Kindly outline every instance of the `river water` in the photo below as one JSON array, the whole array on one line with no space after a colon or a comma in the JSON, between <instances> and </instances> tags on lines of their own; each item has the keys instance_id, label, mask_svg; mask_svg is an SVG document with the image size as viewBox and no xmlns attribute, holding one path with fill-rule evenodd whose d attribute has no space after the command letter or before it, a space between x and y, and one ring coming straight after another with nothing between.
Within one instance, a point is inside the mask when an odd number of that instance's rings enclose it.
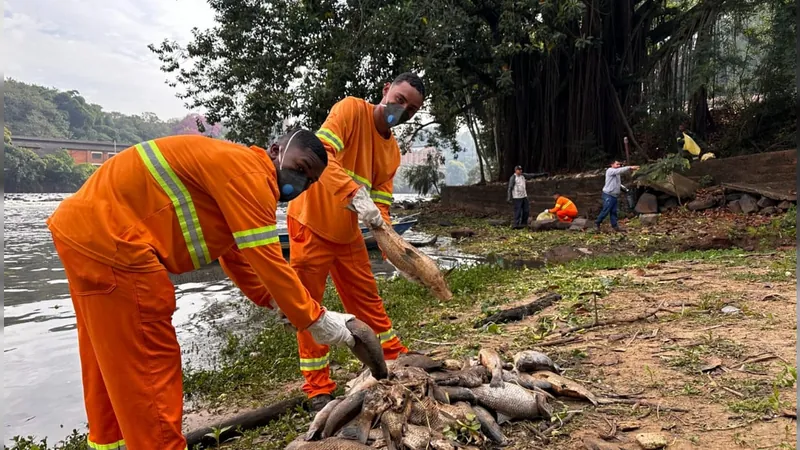
<instances>
[{"instance_id":1,"label":"river water","mask_svg":"<svg viewBox=\"0 0 800 450\"><path fill-rule=\"evenodd\" d=\"M7 194L4 204L4 350L3 371L4 437L8 443L14 435L45 437L53 444L75 429L84 430L86 421L83 403L75 318L64 271L53 246L45 221L65 196L61 194ZM213 345L209 340L212 319L217 323L236 320L240 310L236 304L245 300L217 266L210 266L200 271L175 277L177 308L173 320L183 352L184 364L191 363L194 368L205 364L196 358L208 352L190 352L185 349ZM440 242L439 248L422 248L445 268L472 261ZM378 276L391 276L395 269L377 255L373 262L373 272ZM424 240L425 236L411 231L403 235L408 239ZM278 221L285 221L285 211L278 210ZM398 201L416 196L397 194Z\"/></svg>"}]
</instances>

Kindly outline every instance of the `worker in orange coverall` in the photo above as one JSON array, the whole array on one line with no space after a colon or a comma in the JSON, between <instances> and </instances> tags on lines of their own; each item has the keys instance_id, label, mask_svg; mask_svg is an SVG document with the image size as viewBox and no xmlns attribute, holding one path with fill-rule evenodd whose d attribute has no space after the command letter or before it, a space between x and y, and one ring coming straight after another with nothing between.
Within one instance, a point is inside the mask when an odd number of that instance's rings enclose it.
<instances>
[{"instance_id":1,"label":"worker in orange coverall","mask_svg":"<svg viewBox=\"0 0 800 450\"><path fill-rule=\"evenodd\" d=\"M181 430L183 399L180 349L171 319L176 307L176 297L168 273L180 274L194 270L219 258L223 270L253 303L279 311L292 325L322 344L354 346L355 340L344 324L354 316L326 310L313 300L283 256L276 228L276 202L292 200L319 178L329 160L322 144L311 131L299 130L282 137L267 150L199 136L172 136L144 142L124 150L100 167L75 194L64 200L47 222L67 277L76 314L85 403L89 426L88 446L93 449L184 450L187 445Z\"/></svg>"},{"instance_id":2,"label":"worker in orange coverall","mask_svg":"<svg viewBox=\"0 0 800 450\"><path fill-rule=\"evenodd\" d=\"M549 212L556 215L559 221L564 222L572 222L574 218L576 218L578 214L577 208L571 200L557 192L552 195L555 201L555 207L550 209L545 210L545 212Z\"/></svg>"},{"instance_id":3,"label":"worker in orange coverall","mask_svg":"<svg viewBox=\"0 0 800 450\"><path fill-rule=\"evenodd\" d=\"M386 361L390 361L407 352L392 328L374 279L368 254L358 220L366 226L390 223L389 209L392 203L393 180L400 164L400 150L390 128L409 120L419 109L424 101L424 85L417 75L405 72L383 87L381 104L373 105L363 99L348 97L335 104L326 120L316 134L324 144L329 156L329 164L318 183L289 205L287 221L290 239L291 265L315 300L322 302L327 278L330 273L345 310L370 326L380 339ZM330 379L328 346L314 341L309 333L301 331L298 335L300 367L305 379L303 389L310 399L313 411L319 410L330 401L337 385Z\"/></svg>"}]
</instances>

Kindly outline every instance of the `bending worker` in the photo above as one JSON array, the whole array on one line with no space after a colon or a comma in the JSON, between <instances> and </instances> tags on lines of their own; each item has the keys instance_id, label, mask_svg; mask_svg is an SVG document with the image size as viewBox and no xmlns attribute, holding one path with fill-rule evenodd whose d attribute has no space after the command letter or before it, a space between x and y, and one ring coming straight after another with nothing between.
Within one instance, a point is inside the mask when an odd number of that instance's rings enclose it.
<instances>
[{"instance_id":1,"label":"bending worker","mask_svg":"<svg viewBox=\"0 0 800 450\"><path fill-rule=\"evenodd\" d=\"M571 200L557 192L554 192L553 197L556 203L554 208L544 210L545 211L556 215L559 221L564 222L571 222L578 216L578 211L575 205Z\"/></svg>"},{"instance_id":2,"label":"bending worker","mask_svg":"<svg viewBox=\"0 0 800 450\"><path fill-rule=\"evenodd\" d=\"M64 200L47 222L58 254L64 266L76 314L85 403L89 426L90 449L185 450L186 444L181 428L183 403L181 352L171 320L176 307L174 288L167 273L188 273L219 258L223 270L253 303L269 308L278 308L293 325L321 343L354 345L353 337L344 324L353 316L326 310L312 299L283 257L276 229L276 202L291 200L317 180L327 164L327 155L320 141L309 131L300 130L279 139L266 150L199 136L172 136L144 142L124 150L97 170L75 194Z\"/></svg>"},{"instance_id":3,"label":"bending worker","mask_svg":"<svg viewBox=\"0 0 800 450\"><path fill-rule=\"evenodd\" d=\"M344 308L371 327L379 337L386 361L390 361L407 352L392 328L374 279L368 254L359 224L359 217L365 225L390 223L389 210L392 203L393 180L400 163L400 151L391 129L411 118L421 108L424 98L424 86L419 76L405 72L383 87L383 97L379 105L374 105L360 98L348 97L335 104L317 134L329 155L329 164L319 181L289 206L287 220L290 239L291 265L316 301L322 302L327 278L330 273ZM329 350L324 342L315 341L307 331L300 331L298 336L300 367L305 379L303 390L311 400L312 410L319 410L332 399L336 384L331 380L329 370Z\"/></svg>"}]
</instances>

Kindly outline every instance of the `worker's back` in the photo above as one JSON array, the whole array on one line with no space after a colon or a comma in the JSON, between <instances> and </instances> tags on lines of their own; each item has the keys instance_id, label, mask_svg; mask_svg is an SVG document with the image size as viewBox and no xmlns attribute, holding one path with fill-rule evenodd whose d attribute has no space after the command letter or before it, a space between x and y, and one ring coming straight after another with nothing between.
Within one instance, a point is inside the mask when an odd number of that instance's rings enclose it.
<instances>
[{"instance_id":1,"label":"worker's back","mask_svg":"<svg viewBox=\"0 0 800 450\"><path fill-rule=\"evenodd\" d=\"M121 152L100 167L75 194L64 200L47 222L55 237L92 258L118 268L141 272L159 270L165 266L172 273L188 272L213 261L233 246L234 239L227 222L241 208L272 208L273 214L278 193L274 167L264 151L257 147L248 148L228 142L200 136L171 136L142 143ZM262 205L236 204L235 190L228 189L229 184L242 175L263 174L264 185L273 195L265 195Z\"/></svg>"}]
</instances>

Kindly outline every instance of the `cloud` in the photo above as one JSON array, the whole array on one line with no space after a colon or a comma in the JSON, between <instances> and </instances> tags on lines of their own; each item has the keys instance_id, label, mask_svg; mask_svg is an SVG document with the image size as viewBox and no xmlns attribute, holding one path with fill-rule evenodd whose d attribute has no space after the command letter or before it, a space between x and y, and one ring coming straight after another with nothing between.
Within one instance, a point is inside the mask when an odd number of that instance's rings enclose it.
<instances>
[{"instance_id":1,"label":"cloud","mask_svg":"<svg viewBox=\"0 0 800 450\"><path fill-rule=\"evenodd\" d=\"M153 112L163 119L183 116L188 113L181 100L175 97L176 90L165 84L167 75L160 71L158 58L147 49L148 44L171 38L185 44L191 39L191 28L206 29L213 25L213 12L204 0L5 0L4 16L6 76L25 82L53 87L63 90L77 90L90 102L103 106L104 110L133 114Z\"/></svg>"}]
</instances>

